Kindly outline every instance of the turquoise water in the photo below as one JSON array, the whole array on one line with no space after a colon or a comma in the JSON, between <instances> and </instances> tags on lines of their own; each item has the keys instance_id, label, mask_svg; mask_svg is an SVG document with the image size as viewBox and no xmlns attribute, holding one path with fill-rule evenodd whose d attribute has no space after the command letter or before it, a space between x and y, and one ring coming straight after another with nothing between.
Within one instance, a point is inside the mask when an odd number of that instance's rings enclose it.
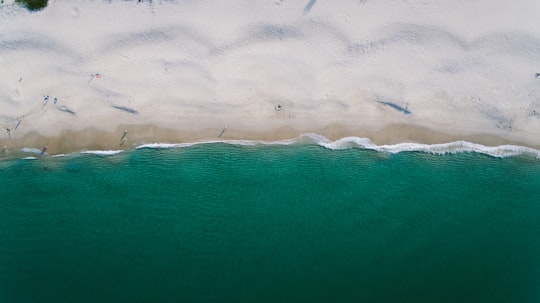
<instances>
[{"instance_id":1,"label":"turquoise water","mask_svg":"<svg viewBox=\"0 0 540 303\"><path fill-rule=\"evenodd\" d=\"M0 302L540 302L540 160L524 157L496 158L475 153L440 155L412 152L393 154L358 149L330 150L314 144L243 146L216 143L173 149L141 149L108 156L74 154L66 157L31 160L12 159L0 161Z\"/></svg>"}]
</instances>

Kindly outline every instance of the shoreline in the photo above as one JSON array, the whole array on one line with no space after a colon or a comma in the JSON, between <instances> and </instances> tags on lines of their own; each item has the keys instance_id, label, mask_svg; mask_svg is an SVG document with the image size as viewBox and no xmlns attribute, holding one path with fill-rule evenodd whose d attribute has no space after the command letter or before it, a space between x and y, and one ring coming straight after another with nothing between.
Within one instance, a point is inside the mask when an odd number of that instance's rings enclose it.
<instances>
[{"instance_id":1,"label":"shoreline","mask_svg":"<svg viewBox=\"0 0 540 303\"><path fill-rule=\"evenodd\" d=\"M304 134L310 133L322 136L332 141L350 137L365 138L377 145L393 145L407 143L432 145L437 144L445 144L458 141L463 141L490 147L509 145L518 146L540 150L540 145L530 144L524 141L514 140L490 134L453 135L423 127L404 124L391 124L376 130L371 130L364 128L354 128L336 124L318 128L311 131L296 129L289 127L281 127L267 131L254 130L250 131L227 127L221 128L207 128L199 130L177 130L151 125L131 125L119 125L115 131L106 131L91 127L81 130L64 130L55 136L44 136L35 131L30 132L20 137L0 139L0 147L6 147L8 152L29 148L40 150L46 145L48 155L68 154L92 150L130 150L145 144L175 144L214 141L251 141L272 142L295 139ZM5 158L9 158L9 155L1 154Z\"/></svg>"}]
</instances>

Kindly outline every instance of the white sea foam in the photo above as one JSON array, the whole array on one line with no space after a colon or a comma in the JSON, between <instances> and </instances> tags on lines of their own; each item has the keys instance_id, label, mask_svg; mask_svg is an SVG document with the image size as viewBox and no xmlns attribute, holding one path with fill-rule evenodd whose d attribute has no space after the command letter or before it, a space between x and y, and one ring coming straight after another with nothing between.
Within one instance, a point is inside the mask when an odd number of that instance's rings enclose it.
<instances>
[{"instance_id":1,"label":"white sea foam","mask_svg":"<svg viewBox=\"0 0 540 303\"><path fill-rule=\"evenodd\" d=\"M484 154L495 157L506 157L522 155L531 156L540 160L540 151L532 148L521 146L511 145L489 146L463 141L457 141L441 144L429 144L407 143L403 143L391 145L377 145L366 138L348 137L330 143L318 144L331 149L338 149L355 148L368 149L377 151L390 153L411 152L421 152L441 155L448 154L471 152Z\"/></svg>"},{"instance_id":2,"label":"white sea foam","mask_svg":"<svg viewBox=\"0 0 540 303\"><path fill-rule=\"evenodd\" d=\"M214 140L186 143L173 144L169 143L157 143L141 145L136 149L147 148L153 149L168 148L181 148L188 147L200 144L207 144L220 143L245 146L264 145L282 145L305 144L315 144L331 150L340 150L353 148L371 150L394 154L402 152L419 152L439 155L461 153L478 153L496 157L509 157L522 155L535 158L540 160L540 150L528 147L513 145L487 146L465 141L457 141L440 144L403 143L388 145L377 145L367 138L353 137L347 137L332 141L322 135L311 133L307 133L293 139L274 141L248 140L224 140L220 141Z\"/></svg>"},{"instance_id":3,"label":"white sea foam","mask_svg":"<svg viewBox=\"0 0 540 303\"><path fill-rule=\"evenodd\" d=\"M366 149L389 153L412 152L419 152L435 154L449 154L471 152L484 154L495 157L506 157L522 155L531 156L540 160L540 151L529 147L511 145L489 146L463 141L457 141L439 144L402 143L390 145L377 145L367 138L351 137L347 137L332 142L325 138L315 142L319 145L331 149L337 150L341 149L354 148ZM315 135L311 138L317 138Z\"/></svg>"},{"instance_id":4,"label":"white sea foam","mask_svg":"<svg viewBox=\"0 0 540 303\"><path fill-rule=\"evenodd\" d=\"M35 148L22 148L21 151L25 153L30 153L41 154L42 152L43 151Z\"/></svg>"},{"instance_id":5,"label":"white sea foam","mask_svg":"<svg viewBox=\"0 0 540 303\"><path fill-rule=\"evenodd\" d=\"M102 156L106 156L118 154L123 152L123 150L92 150L88 151L83 151L79 153L84 154L93 154Z\"/></svg>"},{"instance_id":6,"label":"white sea foam","mask_svg":"<svg viewBox=\"0 0 540 303\"><path fill-rule=\"evenodd\" d=\"M25 153L38 154L41 156L46 156L50 155L44 150L40 150L35 148L22 148L19 150ZM33 158L31 157L30 157L28 158Z\"/></svg>"},{"instance_id":7,"label":"white sea foam","mask_svg":"<svg viewBox=\"0 0 540 303\"><path fill-rule=\"evenodd\" d=\"M158 143L144 144L136 147L136 149L142 149L146 148L151 149L158 149L179 148L190 147L195 145L206 144L212 144L221 143L226 144L246 146L263 145L290 145L296 143L298 143L301 137L300 138L275 141L249 140L210 140L202 141L187 143Z\"/></svg>"},{"instance_id":8,"label":"white sea foam","mask_svg":"<svg viewBox=\"0 0 540 303\"><path fill-rule=\"evenodd\" d=\"M136 149L142 149L146 148L151 149L160 149L179 148L192 146L193 145L198 143L179 143L175 144L171 143L152 143L150 144L144 144L136 147Z\"/></svg>"},{"instance_id":9,"label":"white sea foam","mask_svg":"<svg viewBox=\"0 0 540 303\"><path fill-rule=\"evenodd\" d=\"M428 153L438 155L462 153L478 153L500 158L518 156L522 155L540 160L540 150L529 147L514 145L487 146L480 144L464 141L456 141L447 143L437 144L403 143L384 145L377 145L367 138L353 137L346 137L333 141L321 135L314 133L305 133L296 138L275 141L253 140L209 140L193 142L177 143L155 143L139 145L135 149L166 149L185 148L198 145L211 144L226 144L242 146L273 145L293 145L297 144L304 145L314 144L332 150L357 149L362 149L394 154L402 152L415 152ZM103 156L115 155L124 152L124 150L90 150L86 151L81 151L80 154L91 154ZM22 148L21 151L25 153L42 154L41 150L34 148ZM65 157L70 155L62 154L58 154L51 157ZM25 159L38 158L32 157L26 157Z\"/></svg>"}]
</instances>

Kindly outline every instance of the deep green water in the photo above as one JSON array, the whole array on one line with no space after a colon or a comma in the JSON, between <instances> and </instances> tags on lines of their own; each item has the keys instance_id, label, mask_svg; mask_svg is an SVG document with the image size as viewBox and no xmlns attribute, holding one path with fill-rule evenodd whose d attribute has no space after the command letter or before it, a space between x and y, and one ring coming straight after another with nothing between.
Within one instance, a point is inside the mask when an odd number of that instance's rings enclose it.
<instances>
[{"instance_id":1,"label":"deep green water","mask_svg":"<svg viewBox=\"0 0 540 303\"><path fill-rule=\"evenodd\" d=\"M314 145L270 146L238 146L222 144L205 144L186 148L154 150L142 149L111 156L82 155L34 160L5 160L0 163L0 302L436 302L540 302L540 161L521 157L500 159L472 153L439 156L412 152L389 154L358 149L330 150Z\"/></svg>"}]
</instances>

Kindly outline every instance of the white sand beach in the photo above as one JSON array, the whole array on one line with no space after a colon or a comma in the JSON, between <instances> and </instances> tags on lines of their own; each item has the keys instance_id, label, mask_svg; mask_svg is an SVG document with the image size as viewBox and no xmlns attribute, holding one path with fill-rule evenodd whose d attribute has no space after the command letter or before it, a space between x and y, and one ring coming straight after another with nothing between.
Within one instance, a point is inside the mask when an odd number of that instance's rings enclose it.
<instances>
[{"instance_id":1,"label":"white sand beach","mask_svg":"<svg viewBox=\"0 0 540 303\"><path fill-rule=\"evenodd\" d=\"M0 4L0 143L11 148L49 146L49 153L95 148L126 148L141 143L194 141L214 138L275 140L294 137L306 132L314 132L335 139L347 136L366 137L377 143L442 143L454 140L466 140L487 145L514 144L540 148L540 39L540 2L536 0L415 1L325 0L211 1L52 1L44 10L31 13L9 1ZM124 128L129 131L122 142Z\"/></svg>"}]
</instances>

